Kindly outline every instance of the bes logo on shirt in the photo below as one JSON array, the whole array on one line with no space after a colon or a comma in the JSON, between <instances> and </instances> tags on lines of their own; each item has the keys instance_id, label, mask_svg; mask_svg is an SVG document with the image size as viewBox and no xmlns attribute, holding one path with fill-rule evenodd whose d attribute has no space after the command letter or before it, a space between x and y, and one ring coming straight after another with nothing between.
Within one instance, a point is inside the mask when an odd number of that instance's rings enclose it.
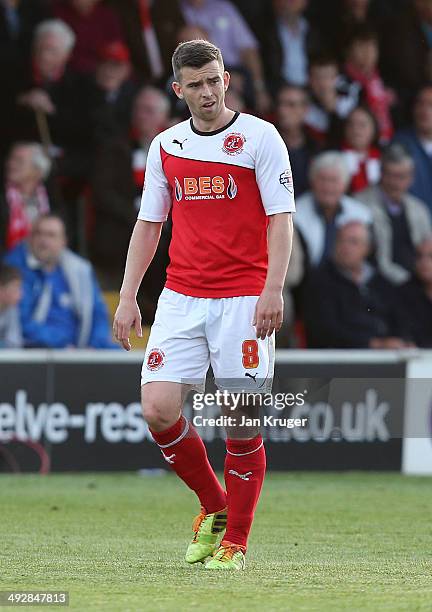
<instances>
[{"instance_id":1,"label":"bes logo on shirt","mask_svg":"<svg viewBox=\"0 0 432 612\"><path fill-rule=\"evenodd\" d=\"M221 176L217 176L211 177L207 176L203 177L184 177L181 182L177 177L174 177L175 184L174 187L176 199L179 203L182 199L187 200L202 200L225 199L225 198L234 199L238 192L238 187L232 175L228 173L228 181Z\"/></svg>"}]
</instances>

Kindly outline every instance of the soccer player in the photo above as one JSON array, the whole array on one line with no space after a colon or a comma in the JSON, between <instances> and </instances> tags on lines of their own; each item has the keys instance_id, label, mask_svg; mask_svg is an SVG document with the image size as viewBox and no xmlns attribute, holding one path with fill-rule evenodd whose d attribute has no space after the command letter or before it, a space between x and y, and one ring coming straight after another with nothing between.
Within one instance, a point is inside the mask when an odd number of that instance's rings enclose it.
<instances>
[{"instance_id":1,"label":"soccer player","mask_svg":"<svg viewBox=\"0 0 432 612\"><path fill-rule=\"evenodd\" d=\"M208 41L195 40L179 44L173 55L174 91L189 107L191 118L159 134L152 142L148 155L141 207L131 239L119 303L114 322L114 335L126 350L130 349L129 334L132 327L141 335L141 321L136 299L138 288L156 250L162 226L171 208L173 228L166 284L160 296L142 370L142 408L149 428L164 457L176 473L197 494L202 510L193 524L194 535L185 555L188 563L203 562L212 555L206 569L244 569L247 541L264 478L266 463L263 441L258 428L247 430L232 427L227 431L224 491L209 462L204 444L193 426L182 414L183 399L192 388L202 388L211 363L217 387L229 391L252 390L261 393L271 388L274 363L274 333L281 328L283 308L282 291L292 244L292 213L295 209L292 178L287 149L273 125L250 115L232 111L225 106L224 97L231 77L225 70L220 50Z\"/></svg>"}]
</instances>

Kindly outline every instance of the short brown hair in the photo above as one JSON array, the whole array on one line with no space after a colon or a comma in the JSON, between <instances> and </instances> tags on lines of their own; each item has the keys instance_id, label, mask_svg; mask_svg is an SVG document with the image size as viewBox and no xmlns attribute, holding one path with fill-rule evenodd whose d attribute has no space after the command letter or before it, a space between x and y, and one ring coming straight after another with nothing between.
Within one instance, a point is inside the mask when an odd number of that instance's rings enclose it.
<instances>
[{"instance_id":1,"label":"short brown hair","mask_svg":"<svg viewBox=\"0 0 432 612\"><path fill-rule=\"evenodd\" d=\"M217 60L222 67L224 66L221 50L211 43L205 40L196 39L191 41L181 42L176 48L172 57L172 65L175 79L178 81L180 78L180 72L183 67L201 68L208 63Z\"/></svg>"},{"instance_id":2,"label":"short brown hair","mask_svg":"<svg viewBox=\"0 0 432 612\"><path fill-rule=\"evenodd\" d=\"M21 275L20 271L16 268L12 266L4 264L0 264L0 287L3 287L14 281L21 280Z\"/></svg>"}]
</instances>

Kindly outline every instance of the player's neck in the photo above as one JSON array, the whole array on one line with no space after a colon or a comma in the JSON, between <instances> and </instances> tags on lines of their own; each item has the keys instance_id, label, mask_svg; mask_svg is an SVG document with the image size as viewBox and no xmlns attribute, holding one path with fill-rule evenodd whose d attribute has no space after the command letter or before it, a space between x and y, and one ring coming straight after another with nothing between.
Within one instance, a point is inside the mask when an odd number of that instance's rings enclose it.
<instances>
[{"instance_id":1,"label":"player's neck","mask_svg":"<svg viewBox=\"0 0 432 612\"><path fill-rule=\"evenodd\" d=\"M200 132L212 132L220 129L229 124L235 115L235 111L229 109L224 106L219 115L210 121L206 121L199 118L192 114L192 119L193 125L196 130Z\"/></svg>"}]
</instances>

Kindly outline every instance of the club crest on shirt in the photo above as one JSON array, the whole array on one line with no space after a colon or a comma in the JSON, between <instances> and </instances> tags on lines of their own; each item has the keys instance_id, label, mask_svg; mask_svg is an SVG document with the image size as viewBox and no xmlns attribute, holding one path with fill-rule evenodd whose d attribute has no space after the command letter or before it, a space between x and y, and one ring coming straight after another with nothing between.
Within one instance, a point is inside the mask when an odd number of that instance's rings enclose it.
<instances>
[{"instance_id":1,"label":"club crest on shirt","mask_svg":"<svg viewBox=\"0 0 432 612\"><path fill-rule=\"evenodd\" d=\"M230 133L225 137L222 148L224 152L230 155L236 155L242 152L246 141L246 139L244 135L240 133Z\"/></svg>"},{"instance_id":2,"label":"club crest on shirt","mask_svg":"<svg viewBox=\"0 0 432 612\"><path fill-rule=\"evenodd\" d=\"M148 355L147 362L147 369L152 371L156 371L160 369L164 365L165 361L165 354L161 349L157 348L152 348Z\"/></svg>"},{"instance_id":3,"label":"club crest on shirt","mask_svg":"<svg viewBox=\"0 0 432 612\"><path fill-rule=\"evenodd\" d=\"M291 171L288 169L281 173L279 179L280 184L284 186L287 191L292 194L293 192L293 180Z\"/></svg>"}]
</instances>

